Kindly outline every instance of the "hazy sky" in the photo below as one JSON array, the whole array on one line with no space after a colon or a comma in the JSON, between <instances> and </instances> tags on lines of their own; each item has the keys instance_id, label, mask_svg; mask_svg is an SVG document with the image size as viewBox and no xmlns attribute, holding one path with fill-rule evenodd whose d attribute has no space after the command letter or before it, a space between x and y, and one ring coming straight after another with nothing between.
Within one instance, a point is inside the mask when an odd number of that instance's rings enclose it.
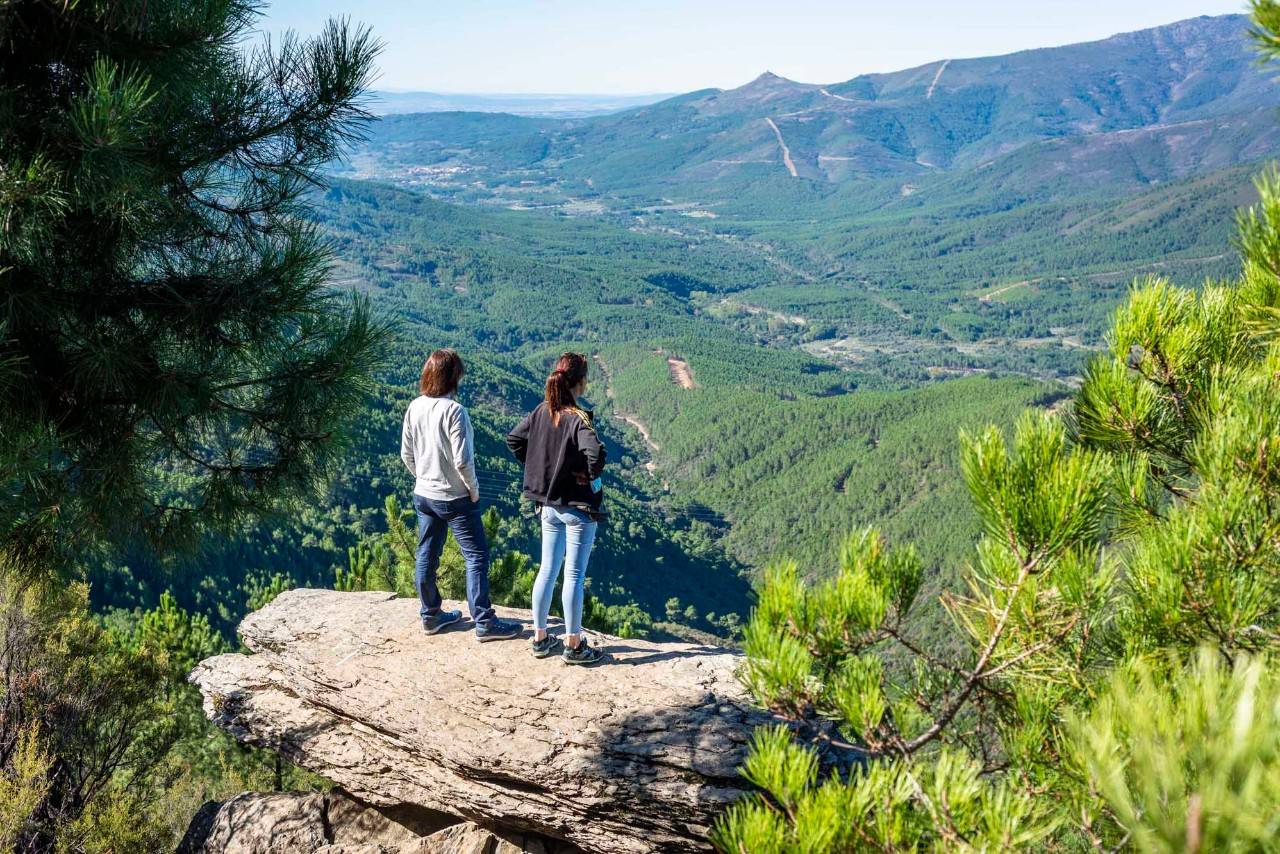
<instances>
[{"instance_id":1,"label":"hazy sky","mask_svg":"<svg viewBox=\"0 0 1280 854\"><path fill-rule=\"evenodd\" d=\"M816 83L839 82L864 72L897 70L945 58L988 55L1094 39L1200 15L1244 11L1244 0L856 0L847 3L828 0L421 0L270 0L264 30L311 33L328 17L345 16L370 25L387 46L380 62L379 88L476 93L633 93L678 92L713 86L726 88L743 84L766 69L792 79Z\"/></svg>"}]
</instances>

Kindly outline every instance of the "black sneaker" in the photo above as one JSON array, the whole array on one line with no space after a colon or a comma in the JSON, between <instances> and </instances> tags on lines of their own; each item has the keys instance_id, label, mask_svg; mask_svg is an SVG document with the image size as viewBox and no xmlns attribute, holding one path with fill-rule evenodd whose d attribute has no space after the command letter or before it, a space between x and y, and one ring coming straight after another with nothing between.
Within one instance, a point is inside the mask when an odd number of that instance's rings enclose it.
<instances>
[{"instance_id":1,"label":"black sneaker","mask_svg":"<svg viewBox=\"0 0 1280 854\"><path fill-rule=\"evenodd\" d=\"M451 611L440 611L435 614L430 614L422 617L422 623L424 631L428 634L435 634L445 627L454 623L459 622L462 618L462 612L458 610Z\"/></svg>"},{"instance_id":2,"label":"black sneaker","mask_svg":"<svg viewBox=\"0 0 1280 854\"><path fill-rule=\"evenodd\" d=\"M565 663L571 665L594 665L604 660L607 655L597 647L591 646L583 637L576 648L565 647L562 657Z\"/></svg>"},{"instance_id":3,"label":"black sneaker","mask_svg":"<svg viewBox=\"0 0 1280 854\"><path fill-rule=\"evenodd\" d=\"M522 634L524 628L522 624L516 622L503 620L496 618L488 622L476 625L476 635L478 640L482 642L515 638Z\"/></svg>"},{"instance_id":4,"label":"black sneaker","mask_svg":"<svg viewBox=\"0 0 1280 854\"><path fill-rule=\"evenodd\" d=\"M548 635L543 640L537 641L533 641L531 645L531 651L534 657L541 659L556 654L562 646L562 642L559 637Z\"/></svg>"}]
</instances>

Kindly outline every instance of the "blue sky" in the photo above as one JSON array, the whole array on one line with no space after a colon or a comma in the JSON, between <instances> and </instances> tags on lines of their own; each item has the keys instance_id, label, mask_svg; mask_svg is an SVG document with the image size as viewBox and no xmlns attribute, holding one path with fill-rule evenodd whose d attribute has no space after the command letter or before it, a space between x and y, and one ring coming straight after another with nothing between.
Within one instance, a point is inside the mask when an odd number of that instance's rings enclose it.
<instances>
[{"instance_id":1,"label":"blue sky","mask_svg":"<svg viewBox=\"0 0 1280 854\"><path fill-rule=\"evenodd\" d=\"M477 93L629 93L680 92L711 86L730 87L742 84L766 69L793 79L816 83L838 82L865 72L897 70L945 58L988 55L1095 39L1204 14L1243 12L1244 0L858 0L849 3L830 0L442 0L271 0L262 29L313 32L326 18L347 16L371 26L387 45L381 60L380 88Z\"/></svg>"}]
</instances>

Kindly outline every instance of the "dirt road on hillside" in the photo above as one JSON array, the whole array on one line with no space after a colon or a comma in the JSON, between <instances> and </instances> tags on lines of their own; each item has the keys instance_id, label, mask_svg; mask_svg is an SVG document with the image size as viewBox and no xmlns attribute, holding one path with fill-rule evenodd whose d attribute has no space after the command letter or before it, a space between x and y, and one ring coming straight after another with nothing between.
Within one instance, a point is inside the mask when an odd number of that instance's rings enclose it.
<instances>
[{"instance_id":1,"label":"dirt road on hillside","mask_svg":"<svg viewBox=\"0 0 1280 854\"><path fill-rule=\"evenodd\" d=\"M792 177L799 177L798 172L791 156L789 148L786 144L779 128L772 118L766 117L765 120L772 129L776 137L782 153L784 164Z\"/></svg>"},{"instance_id":2,"label":"dirt road on hillside","mask_svg":"<svg viewBox=\"0 0 1280 854\"><path fill-rule=\"evenodd\" d=\"M850 98L829 92L826 88L820 88L819 92L824 95L834 99L849 102L856 102L856 99Z\"/></svg>"},{"instance_id":3,"label":"dirt road on hillside","mask_svg":"<svg viewBox=\"0 0 1280 854\"><path fill-rule=\"evenodd\" d=\"M944 72L949 65L951 60L948 59L942 62L935 75L926 93L926 99L931 99Z\"/></svg>"},{"instance_id":4,"label":"dirt road on hillside","mask_svg":"<svg viewBox=\"0 0 1280 854\"><path fill-rule=\"evenodd\" d=\"M647 426L638 418L630 414L619 411L615 408L613 418L623 421L636 429L651 452L655 453L659 451L660 447L653 439ZM605 362L596 354L592 357L600 369L605 381L605 395L610 401L614 400L614 394L611 383L611 375ZM651 459L644 464L646 470L651 474L656 473L656 463Z\"/></svg>"}]
</instances>

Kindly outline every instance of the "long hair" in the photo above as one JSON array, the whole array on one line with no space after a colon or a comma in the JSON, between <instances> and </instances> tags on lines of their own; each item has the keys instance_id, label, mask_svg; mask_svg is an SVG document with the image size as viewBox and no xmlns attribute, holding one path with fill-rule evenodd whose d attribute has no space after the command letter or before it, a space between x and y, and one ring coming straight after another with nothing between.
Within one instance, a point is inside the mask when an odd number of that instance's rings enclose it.
<instances>
[{"instance_id":1,"label":"long hair","mask_svg":"<svg viewBox=\"0 0 1280 854\"><path fill-rule=\"evenodd\" d=\"M465 368L461 357L454 349L436 349L426 361L422 369L419 386L421 394L430 397L444 397L455 392L465 372Z\"/></svg>"},{"instance_id":2,"label":"long hair","mask_svg":"<svg viewBox=\"0 0 1280 854\"><path fill-rule=\"evenodd\" d=\"M545 400L553 424L558 425L560 411L576 407L576 400L572 392L588 375L588 359L582 354L567 352L559 358L552 373L547 377L545 389Z\"/></svg>"}]
</instances>

